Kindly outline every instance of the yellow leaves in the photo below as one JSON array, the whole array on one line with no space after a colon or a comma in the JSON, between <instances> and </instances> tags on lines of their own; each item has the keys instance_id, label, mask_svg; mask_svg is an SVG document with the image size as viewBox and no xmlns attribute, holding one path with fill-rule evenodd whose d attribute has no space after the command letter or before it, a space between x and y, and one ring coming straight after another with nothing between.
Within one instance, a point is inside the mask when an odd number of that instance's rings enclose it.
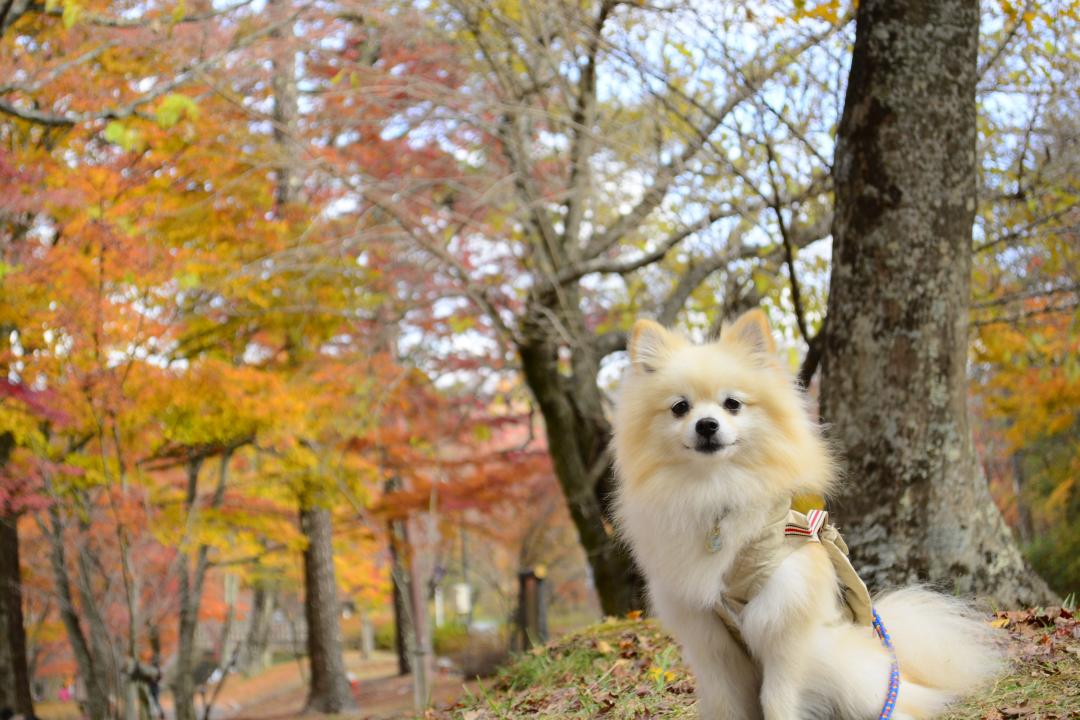
<instances>
[{"instance_id":1,"label":"yellow leaves","mask_svg":"<svg viewBox=\"0 0 1080 720\"><path fill-rule=\"evenodd\" d=\"M179 0L176 5L171 14L171 18L172 22L177 23L181 21L187 15L186 10L187 8L185 0Z\"/></svg>"},{"instance_id":2,"label":"yellow leaves","mask_svg":"<svg viewBox=\"0 0 1080 720\"><path fill-rule=\"evenodd\" d=\"M1047 499L1046 504L1046 510L1051 513L1064 511L1069 500L1076 485L1076 477L1068 477L1056 486Z\"/></svg>"},{"instance_id":3,"label":"yellow leaves","mask_svg":"<svg viewBox=\"0 0 1080 720\"><path fill-rule=\"evenodd\" d=\"M69 1L64 3L62 14L62 23L66 29L72 28L78 21L82 14L82 8L77 2Z\"/></svg>"},{"instance_id":4,"label":"yellow leaves","mask_svg":"<svg viewBox=\"0 0 1080 720\"><path fill-rule=\"evenodd\" d=\"M829 0L815 4L809 4L804 0L795 0L793 13L788 17L777 17L777 23L784 23L789 19L797 22L803 20L809 19L823 21L835 25L843 16L845 3L841 0ZM857 7L857 2L852 2L853 6Z\"/></svg>"},{"instance_id":5,"label":"yellow leaves","mask_svg":"<svg viewBox=\"0 0 1080 720\"><path fill-rule=\"evenodd\" d=\"M144 402L157 406L162 435L166 443L187 446L228 444L248 438L273 425L287 422L301 411L301 403L288 394L280 377L274 373L229 363L209 357L202 359L186 371L162 373L157 385L148 389L158 396L144 398Z\"/></svg>"},{"instance_id":6,"label":"yellow leaves","mask_svg":"<svg viewBox=\"0 0 1080 720\"><path fill-rule=\"evenodd\" d=\"M13 437L16 445L26 447L42 447L45 441L40 429L40 420L30 412L20 403L9 398L4 398L0 403L0 433L10 433Z\"/></svg>"},{"instance_id":7,"label":"yellow leaves","mask_svg":"<svg viewBox=\"0 0 1080 720\"><path fill-rule=\"evenodd\" d=\"M668 45L682 56L688 60L693 60L694 56L692 52L682 43L678 42L673 42Z\"/></svg>"},{"instance_id":8,"label":"yellow leaves","mask_svg":"<svg viewBox=\"0 0 1080 720\"><path fill-rule=\"evenodd\" d=\"M471 316L461 315L453 315L448 320L451 331L456 334L461 334L475 327L475 318Z\"/></svg>"},{"instance_id":9,"label":"yellow leaves","mask_svg":"<svg viewBox=\"0 0 1080 720\"><path fill-rule=\"evenodd\" d=\"M1017 7L1017 3L1010 0L1000 0L1001 11L1010 24L1023 23L1027 31L1032 31L1036 20L1043 20L1047 26L1053 25L1055 18L1054 14L1038 8L1038 6L1027 3L1023 3L1021 7Z\"/></svg>"}]
</instances>

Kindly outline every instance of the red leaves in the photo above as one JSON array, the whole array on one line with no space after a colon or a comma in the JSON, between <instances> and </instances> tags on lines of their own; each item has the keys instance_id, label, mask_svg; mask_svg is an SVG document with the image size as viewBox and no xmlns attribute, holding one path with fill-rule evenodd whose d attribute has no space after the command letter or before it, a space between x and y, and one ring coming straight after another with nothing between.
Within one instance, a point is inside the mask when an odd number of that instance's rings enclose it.
<instances>
[{"instance_id":1,"label":"red leaves","mask_svg":"<svg viewBox=\"0 0 1080 720\"><path fill-rule=\"evenodd\" d=\"M69 416L57 407L57 399L55 393L47 390L41 391L31 389L21 384L13 383L6 379L0 379L0 402L10 398L19 401L32 413L42 420L61 426L69 422Z\"/></svg>"}]
</instances>

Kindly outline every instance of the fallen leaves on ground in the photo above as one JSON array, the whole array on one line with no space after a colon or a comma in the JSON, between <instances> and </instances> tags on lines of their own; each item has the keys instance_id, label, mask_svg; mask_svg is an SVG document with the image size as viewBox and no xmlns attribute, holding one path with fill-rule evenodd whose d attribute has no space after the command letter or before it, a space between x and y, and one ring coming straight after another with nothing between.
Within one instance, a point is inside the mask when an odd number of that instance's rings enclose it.
<instances>
[{"instance_id":1,"label":"fallen leaves on ground","mask_svg":"<svg viewBox=\"0 0 1080 720\"><path fill-rule=\"evenodd\" d=\"M638 719L695 717L694 682L673 641L653 621L636 617L618 621L609 620L522 655L482 690L448 710L430 712L424 717L430 720L522 720L533 717ZM1063 720L1080 717L1080 623L1069 610L1058 607L1000 611L987 621L1001 630L1008 642L1009 670L994 687L950 711L947 720Z\"/></svg>"}]
</instances>

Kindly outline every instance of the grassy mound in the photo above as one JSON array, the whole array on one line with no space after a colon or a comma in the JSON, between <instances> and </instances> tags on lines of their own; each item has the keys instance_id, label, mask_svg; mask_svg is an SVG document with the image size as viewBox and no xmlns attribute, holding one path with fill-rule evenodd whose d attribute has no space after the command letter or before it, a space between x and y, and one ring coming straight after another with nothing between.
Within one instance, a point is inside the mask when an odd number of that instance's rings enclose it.
<instances>
[{"instance_id":1,"label":"grassy mound","mask_svg":"<svg viewBox=\"0 0 1080 720\"><path fill-rule=\"evenodd\" d=\"M453 708L426 715L436 720L480 720L546 717L569 718L695 718L693 678L681 661L677 646L654 622L642 618L603 622L519 657L492 682ZM1052 720L1080 717L1080 624L1069 612L1056 608L999 613L992 622L1009 636L1010 670L991 690L950 711L949 720L1026 718Z\"/></svg>"}]
</instances>

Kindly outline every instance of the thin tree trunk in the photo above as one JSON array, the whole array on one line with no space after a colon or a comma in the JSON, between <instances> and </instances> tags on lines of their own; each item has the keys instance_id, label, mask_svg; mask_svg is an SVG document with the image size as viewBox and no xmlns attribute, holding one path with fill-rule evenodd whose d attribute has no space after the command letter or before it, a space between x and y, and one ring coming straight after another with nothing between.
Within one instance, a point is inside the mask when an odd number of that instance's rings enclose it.
<instances>
[{"instance_id":1,"label":"thin tree trunk","mask_svg":"<svg viewBox=\"0 0 1080 720\"><path fill-rule=\"evenodd\" d=\"M410 657L413 681L414 711L421 714L429 707L431 699L431 685L434 671L433 660L432 641L428 619L427 601L428 595L426 591L428 587L419 559L416 545L407 548L407 561L409 609L412 622L412 652ZM419 533L413 532L414 543Z\"/></svg>"},{"instance_id":2,"label":"thin tree trunk","mask_svg":"<svg viewBox=\"0 0 1080 720\"><path fill-rule=\"evenodd\" d=\"M1040 603L1051 596L1046 586L1025 564L992 500L975 454L966 412L966 372L973 216L976 204L976 67L979 17L977 0L863 0L858 7L855 45L835 161L836 212L827 335L823 350L822 412L847 460L847 482L833 504L858 567L870 584L878 588L916 581L932 581L966 593L988 594L1006 605Z\"/></svg>"},{"instance_id":3,"label":"thin tree trunk","mask_svg":"<svg viewBox=\"0 0 1080 720\"><path fill-rule=\"evenodd\" d=\"M32 697L30 693L25 630L22 609L22 593L17 515L7 513L0 507L0 707L8 707L19 713L29 716L33 715ZM0 468L5 465L13 445L13 438L8 432L0 436Z\"/></svg>"},{"instance_id":4,"label":"thin tree trunk","mask_svg":"<svg viewBox=\"0 0 1080 720\"><path fill-rule=\"evenodd\" d=\"M209 563L209 548L205 545L199 545L195 553L195 561L189 572L187 557L182 554L176 559L179 565L178 579L179 607L177 650L172 687L176 720L196 720L197 716L194 703L195 638L205 579ZM188 461L188 477L186 503L189 525L193 522L198 509L196 505L198 494L198 477L203 461L201 456ZM218 480L209 504L210 509L220 507L224 497L231 451L225 451L220 460Z\"/></svg>"},{"instance_id":5,"label":"thin tree trunk","mask_svg":"<svg viewBox=\"0 0 1080 720\"><path fill-rule=\"evenodd\" d=\"M310 683L306 710L324 713L337 713L357 709L345 672L339 616L339 606L333 559L331 514L327 508L302 506L300 510L300 525L308 544L303 553L308 655L310 667Z\"/></svg>"},{"instance_id":6,"label":"thin tree trunk","mask_svg":"<svg viewBox=\"0 0 1080 720\"><path fill-rule=\"evenodd\" d=\"M252 606L249 624L240 656L240 666L244 673L251 673L264 669L266 665L266 655L269 644L271 624L276 604L276 595L270 588L263 584L258 584L254 587Z\"/></svg>"},{"instance_id":7,"label":"thin tree trunk","mask_svg":"<svg viewBox=\"0 0 1080 720\"><path fill-rule=\"evenodd\" d=\"M392 520L388 523L390 540L392 594L394 615L394 629L395 651L397 655L399 675L409 675L412 670L409 648L410 644L409 638L413 633L411 615L406 605L409 585L403 558L404 549L407 545L407 529L403 520ZM392 489L388 483L388 491Z\"/></svg>"},{"instance_id":8,"label":"thin tree trunk","mask_svg":"<svg viewBox=\"0 0 1080 720\"><path fill-rule=\"evenodd\" d=\"M86 693L85 711L91 720L103 720L109 716L109 702L108 683L104 670L107 665L105 659L97 656L95 649L88 641L75 606L68 569L63 534L63 526L59 510L54 503L49 509L50 526L40 525L50 541L50 561L54 582L59 598L59 611Z\"/></svg>"},{"instance_id":9,"label":"thin tree trunk","mask_svg":"<svg viewBox=\"0 0 1080 720\"><path fill-rule=\"evenodd\" d=\"M1024 496L1024 473L1023 450L1016 450L1011 459L1013 474L1012 482L1017 508L1017 529L1022 543L1030 543L1034 537L1033 522L1031 511Z\"/></svg>"},{"instance_id":10,"label":"thin tree trunk","mask_svg":"<svg viewBox=\"0 0 1080 720\"><path fill-rule=\"evenodd\" d=\"M111 636L98 600L98 594L94 592L93 579L98 576L94 569L95 564L89 539L90 522L79 520L80 530L79 546L75 555L76 572L75 583L80 605L88 632L88 640L91 652L94 658L94 669L102 690L106 695L106 705L109 717L115 716L116 703L120 686L120 668Z\"/></svg>"},{"instance_id":11,"label":"thin tree trunk","mask_svg":"<svg viewBox=\"0 0 1080 720\"><path fill-rule=\"evenodd\" d=\"M644 607L644 580L633 562L625 545L615 537L611 508L615 480L612 459L607 450L611 429L605 415L602 395L597 384L599 359L589 344L593 335L584 330L576 296L549 303L552 307L533 307L523 324L524 342L517 347L525 377L544 418L548 447L567 505L590 564L594 583L604 614L618 616ZM569 373L560 367L559 350L567 327L581 340L571 346ZM571 309L560 312L562 328L555 328L551 319L560 305Z\"/></svg>"},{"instance_id":12,"label":"thin tree trunk","mask_svg":"<svg viewBox=\"0 0 1080 720\"><path fill-rule=\"evenodd\" d=\"M177 557L179 605L177 651L171 686L176 720L196 720L194 701L195 689L194 676L195 656L194 639L201 596L202 573L199 567L205 563L206 547L201 547L197 550L194 568L189 572L187 557L182 553ZM187 489L186 500L189 523L194 512L197 495L198 477L203 461L200 456L187 461Z\"/></svg>"},{"instance_id":13,"label":"thin tree trunk","mask_svg":"<svg viewBox=\"0 0 1080 720\"><path fill-rule=\"evenodd\" d=\"M26 642L22 609L21 576L19 565L19 543L17 529L17 516L13 515L0 516L0 706L6 706L29 716L33 713L26 654Z\"/></svg>"}]
</instances>

